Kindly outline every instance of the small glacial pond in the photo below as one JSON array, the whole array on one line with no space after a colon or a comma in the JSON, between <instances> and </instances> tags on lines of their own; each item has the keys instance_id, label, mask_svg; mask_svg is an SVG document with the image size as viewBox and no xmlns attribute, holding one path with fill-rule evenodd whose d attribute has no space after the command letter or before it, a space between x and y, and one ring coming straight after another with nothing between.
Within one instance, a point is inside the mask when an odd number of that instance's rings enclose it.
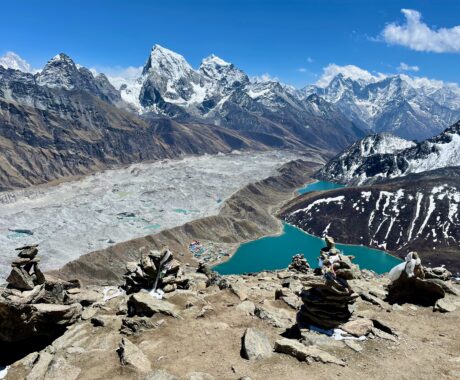
<instances>
[{"instance_id":1,"label":"small glacial pond","mask_svg":"<svg viewBox=\"0 0 460 380\"><path fill-rule=\"evenodd\" d=\"M214 267L219 274L237 274L267 270L285 269L289 264L293 255L300 253L304 254L309 263L314 267L317 265L317 259L320 249L325 245L323 239L314 236L306 233L300 229L285 223L282 235L276 236L271 236L248 242L241 245L231 259ZM355 256L354 263L358 264L361 269L370 269L380 274L387 272L394 266L399 264L401 260L388 254L383 251L362 246L337 244L338 248L345 254ZM326 182L315 182L299 190L299 194L317 190L328 190L344 186Z\"/></svg>"}]
</instances>

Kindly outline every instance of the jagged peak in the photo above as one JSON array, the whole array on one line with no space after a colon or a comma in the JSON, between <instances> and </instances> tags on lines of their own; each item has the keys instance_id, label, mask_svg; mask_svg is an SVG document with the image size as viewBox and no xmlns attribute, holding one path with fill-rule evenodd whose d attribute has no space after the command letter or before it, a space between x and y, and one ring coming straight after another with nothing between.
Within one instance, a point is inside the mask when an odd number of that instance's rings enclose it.
<instances>
[{"instance_id":1,"label":"jagged peak","mask_svg":"<svg viewBox=\"0 0 460 380\"><path fill-rule=\"evenodd\" d=\"M203 59L201 64L202 66L207 65L227 66L229 66L232 64L228 62L213 54L211 54L211 55Z\"/></svg>"},{"instance_id":2,"label":"jagged peak","mask_svg":"<svg viewBox=\"0 0 460 380\"><path fill-rule=\"evenodd\" d=\"M161 70L166 68L171 70L172 75L175 73L195 71L193 69L183 56L173 51L163 47L161 45L155 44L152 49L148 59L143 69L143 75L152 70Z\"/></svg>"},{"instance_id":3,"label":"jagged peak","mask_svg":"<svg viewBox=\"0 0 460 380\"><path fill-rule=\"evenodd\" d=\"M63 62L75 65L75 62L66 54L61 52L53 57L52 59L48 61L47 65L51 63Z\"/></svg>"}]
</instances>

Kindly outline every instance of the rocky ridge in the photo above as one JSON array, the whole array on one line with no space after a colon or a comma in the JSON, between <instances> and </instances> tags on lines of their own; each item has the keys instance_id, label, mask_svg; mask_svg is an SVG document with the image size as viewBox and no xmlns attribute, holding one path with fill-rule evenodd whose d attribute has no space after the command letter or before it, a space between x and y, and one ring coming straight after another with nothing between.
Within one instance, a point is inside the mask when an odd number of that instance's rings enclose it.
<instances>
[{"instance_id":1,"label":"rocky ridge","mask_svg":"<svg viewBox=\"0 0 460 380\"><path fill-rule=\"evenodd\" d=\"M361 244L386 250L402 257L410 250L417 250L424 260L435 266L445 264L454 272L460 271L460 258L458 254L459 228L458 210L460 199L459 167L453 167L413 174L368 186L350 187L323 192L309 193L294 200L284 207L280 214L284 220L301 228L307 232L322 237L325 233L335 235L339 241L351 244Z\"/></svg>"},{"instance_id":2,"label":"rocky ridge","mask_svg":"<svg viewBox=\"0 0 460 380\"><path fill-rule=\"evenodd\" d=\"M409 140L423 140L441 132L460 118L460 90L458 86L422 78L413 77L403 74L376 77L371 75L367 77L351 77L343 73L339 73L326 83L306 87L299 92L305 97L316 94L332 104L339 109L358 125L367 127L376 133L387 132Z\"/></svg>"},{"instance_id":3,"label":"rocky ridge","mask_svg":"<svg viewBox=\"0 0 460 380\"><path fill-rule=\"evenodd\" d=\"M369 184L389 179L406 176L412 173L419 173L439 168L460 165L460 122L457 122L435 137L416 143L399 138L389 134L370 135L355 143L327 163L315 176L316 178L348 185L358 185Z\"/></svg>"}]
</instances>

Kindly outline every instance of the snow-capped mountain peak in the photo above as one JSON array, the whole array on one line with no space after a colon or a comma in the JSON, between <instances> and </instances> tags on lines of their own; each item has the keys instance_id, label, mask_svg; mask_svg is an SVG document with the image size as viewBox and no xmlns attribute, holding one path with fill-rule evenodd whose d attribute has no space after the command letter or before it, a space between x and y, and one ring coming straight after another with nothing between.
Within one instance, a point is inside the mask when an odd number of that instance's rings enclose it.
<instances>
[{"instance_id":1,"label":"snow-capped mountain peak","mask_svg":"<svg viewBox=\"0 0 460 380\"><path fill-rule=\"evenodd\" d=\"M143 69L143 74L154 71L167 73L172 80L178 80L182 75L187 75L194 70L188 63L183 56L157 44L152 47L152 49L148 60Z\"/></svg>"},{"instance_id":2,"label":"snow-capped mountain peak","mask_svg":"<svg viewBox=\"0 0 460 380\"><path fill-rule=\"evenodd\" d=\"M300 96L304 98L313 93L317 94L340 109L345 114L357 125L370 128L376 132L390 132L404 138L421 140L439 133L447 127L460 119L460 88L456 85L430 79L410 76L405 74L389 75L374 75L355 66L348 66L342 67L331 65L325 72L322 79L314 86L308 86L299 92Z\"/></svg>"},{"instance_id":3,"label":"snow-capped mountain peak","mask_svg":"<svg viewBox=\"0 0 460 380\"><path fill-rule=\"evenodd\" d=\"M346 184L359 185L373 183L379 179L401 177L413 173L419 173L431 170L453 166L458 166L460 161L460 122L457 122L439 135L418 143L401 139L389 134L380 134L368 136L352 145L331 161L318 172L318 178Z\"/></svg>"},{"instance_id":4,"label":"snow-capped mountain peak","mask_svg":"<svg viewBox=\"0 0 460 380\"><path fill-rule=\"evenodd\" d=\"M53 88L63 88L69 90L73 89L75 87L75 83L79 74L78 69L74 61L67 55L63 53L60 53L51 59L37 76L37 84Z\"/></svg>"},{"instance_id":5,"label":"snow-capped mountain peak","mask_svg":"<svg viewBox=\"0 0 460 380\"><path fill-rule=\"evenodd\" d=\"M228 62L213 54L210 55L202 60L202 66L214 65L221 66L228 66L232 64Z\"/></svg>"},{"instance_id":6,"label":"snow-capped mountain peak","mask_svg":"<svg viewBox=\"0 0 460 380\"><path fill-rule=\"evenodd\" d=\"M6 69L10 68L11 69L18 70L26 73L30 73L33 71L32 68L28 62L27 62L18 55L16 53L9 51L4 56L0 57L0 66Z\"/></svg>"}]
</instances>

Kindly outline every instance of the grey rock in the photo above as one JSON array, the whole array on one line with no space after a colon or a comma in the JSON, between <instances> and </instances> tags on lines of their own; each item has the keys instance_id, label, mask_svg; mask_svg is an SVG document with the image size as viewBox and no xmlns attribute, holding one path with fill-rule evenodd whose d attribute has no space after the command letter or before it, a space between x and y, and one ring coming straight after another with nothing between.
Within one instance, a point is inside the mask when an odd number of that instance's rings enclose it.
<instances>
[{"instance_id":1,"label":"grey rock","mask_svg":"<svg viewBox=\"0 0 460 380\"><path fill-rule=\"evenodd\" d=\"M10 274L6 280L8 284L12 287L16 289L23 290L32 290L35 286L32 278L24 269L17 267L13 267Z\"/></svg>"},{"instance_id":2,"label":"grey rock","mask_svg":"<svg viewBox=\"0 0 460 380\"><path fill-rule=\"evenodd\" d=\"M435 306L434 305L434 310L437 311L444 313L448 312L452 312L456 310L457 308L455 304L453 302L446 298L442 298L442 299L437 300Z\"/></svg>"},{"instance_id":3,"label":"grey rock","mask_svg":"<svg viewBox=\"0 0 460 380\"><path fill-rule=\"evenodd\" d=\"M269 340L265 334L259 330L252 328L247 328L243 337L242 352L243 357L249 360L256 360L268 358L272 356L272 352L273 350Z\"/></svg>"},{"instance_id":4,"label":"grey rock","mask_svg":"<svg viewBox=\"0 0 460 380\"><path fill-rule=\"evenodd\" d=\"M179 380L179 378L163 370L155 370L144 377L144 380Z\"/></svg>"},{"instance_id":5,"label":"grey rock","mask_svg":"<svg viewBox=\"0 0 460 380\"><path fill-rule=\"evenodd\" d=\"M156 314L161 314L174 317L175 318L181 318L179 314L177 313L174 305L165 300L159 300L155 298L148 293L144 292L132 294L128 301L128 312L129 316L137 315L138 316L145 316L150 317Z\"/></svg>"},{"instance_id":6,"label":"grey rock","mask_svg":"<svg viewBox=\"0 0 460 380\"><path fill-rule=\"evenodd\" d=\"M186 375L187 380L215 380L215 377L212 376L206 373L200 372L193 372Z\"/></svg>"},{"instance_id":7,"label":"grey rock","mask_svg":"<svg viewBox=\"0 0 460 380\"><path fill-rule=\"evenodd\" d=\"M344 339L344 344L351 349L356 352L360 352L364 349L363 348L356 340L352 340L346 339L345 341Z\"/></svg>"},{"instance_id":8,"label":"grey rock","mask_svg":"<svg viewBox=\"0 0 460 380\"><path fill-rule=\"evenodd\" d=\"M122 338L119 347L117 351L120 359L120 363L124 366L131 366L135 368L139 371L145 373L151 371L151 363L149 359L145 355L138 347L126 338Z\"/></svg>"},{"instance_id":9,"label":"grey rock","mask_svg":"<svg viewBox=\"0 0 460 380\"><path fill-rule=\"evenodd\" d=\"M298 341L285 338L281 338L275 342L275 351L279 353L283 353L292 356L296 358L300 361L307 361L311 360L319 362L326 364L336 364L344 367L346 363L332 355L327 352L320 349L315 346L306 346L299 342Z\"/></svg>"}]
</instances>

